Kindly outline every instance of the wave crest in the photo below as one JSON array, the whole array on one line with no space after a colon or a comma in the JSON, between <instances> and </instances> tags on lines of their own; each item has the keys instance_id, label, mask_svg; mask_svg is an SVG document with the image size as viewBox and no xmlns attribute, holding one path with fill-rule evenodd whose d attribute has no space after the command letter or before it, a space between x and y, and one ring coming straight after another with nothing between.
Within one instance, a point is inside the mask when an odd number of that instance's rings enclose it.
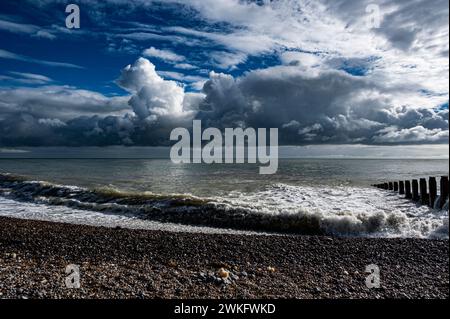
<instances>
[{"instance_id":1,"label":"wave crest","mask_svg":"<svg viewBox=\"0 0 450 319\"><path fill-rule=\"evenodd\" d=\"M24 201L53 206L64 206L80 210L101 212L105 214L118 214L146 220L201 226L270 232L315 235L360 236L394 236L448 238L448 212L444 211L439 212L423 207L417 207L396 197L388 196L376 189L359 189L347 187L324 189L277 184L262 191L250 193L230 193L227 197L204 198L182 194L156 194L149 192L126 192L109 187L91 189L74 186L59 185L41 181L29 181L24 177L7 174L0 174L0 196L8 197L18 201Z\"/></svg>"}]
</instances>

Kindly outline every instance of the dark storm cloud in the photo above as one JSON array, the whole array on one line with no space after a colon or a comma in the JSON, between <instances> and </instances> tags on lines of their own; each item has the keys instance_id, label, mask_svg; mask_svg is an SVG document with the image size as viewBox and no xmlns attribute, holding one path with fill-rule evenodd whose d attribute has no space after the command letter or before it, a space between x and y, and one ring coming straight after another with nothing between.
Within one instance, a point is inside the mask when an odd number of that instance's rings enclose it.
<instances>
[{"instance_id":1,"label":"dark storm cloud","mask_svg":"<svg viewBox=\"0 0 450 319\"><path fill-rule=\"evenodd\" d=\"M290 66L283 66L252 72L241 78L235 79L228 75L220 74L212 74L204 89L206 97L200 107L201 111L198 116L211 126L224 127L249 126L254 127L279 127L281 142L291 144L324 143L380 143L384 144L395 143L444 143L448 141L448 110L439 111L422 108L397 107L391 99L392 89L372 82L365 78L352 76L340 71L323 71L315 76L308 76L300 69Z\"/></svg>"},{"instance_id":2,"label":"dark storm cloud","mask_svg":"<svg viewBox=\"0 0 450 319\"><path fill-rule=\"evenodd\" d=\"M230 127L279 127L280 144L343 143L386 144L430 143L448 143L448 109L415 108L396 104L394 97L409 92L403 87L389 87L372 81L367 77L353 76L343 71L327 69L311 74L297 66L279 66L250 72L238 78L225 74L212 72L203 89L203 94L186 92L176 82L164 80L156 72L153 64L141 58L132 65L126 67L117 82L132 94L126 97L107 97L97 93L64 87L44 87L40 88L4 89L0 91L0 144L5 146L24 145L168 145L170 132L175 127L190 127L193 119L202 119L204 127L209 126L221 128Z\"/></svg>"},{"instance_id":3,"label":"dark storm cloud","mask_svg":"<svg viewBox=\"0 0 450 319\"><path fill-rule=\"evenodd\" d=\"M153 64L142 58L125 68L117 82L120 86L129 91L131 95L122 97L108 97L95 92L62 86L46 86L34 88L8 88L0 89L0 145L13 146L47 146L64 145L68 146L103 145L168 145L170 132L174 127L187 126L191 123L197 106L203 95L196 93L185 93L181 85L176 82L164 80L156 72Z\"/></svg>"}]
</instances>

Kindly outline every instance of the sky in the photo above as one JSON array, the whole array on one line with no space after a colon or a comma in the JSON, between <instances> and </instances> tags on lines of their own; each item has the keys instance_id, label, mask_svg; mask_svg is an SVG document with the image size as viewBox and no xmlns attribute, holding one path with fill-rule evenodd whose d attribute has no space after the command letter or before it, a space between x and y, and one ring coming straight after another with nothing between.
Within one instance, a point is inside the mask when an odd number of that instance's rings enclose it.
<instances>
[{"instance_id":1,"label":"sky","mask_svg":"<svg viewBox=\"0 0 450 319\"><path fill-rule=\"evenodd\" d=\"M0 5L0 147L73 146L168 146L171 129L178 127L191 128L193 119L201 120L204 127L279 128L280 145L355 145L388 146L433 144L448 145L449 55L449 5L447 0L304 0L241 1L235 0L145 0L66 1L48 0L2 1ZM66 29L66 6L75 2L80 8L80 29Z\"/></svg>"}]
</instances>

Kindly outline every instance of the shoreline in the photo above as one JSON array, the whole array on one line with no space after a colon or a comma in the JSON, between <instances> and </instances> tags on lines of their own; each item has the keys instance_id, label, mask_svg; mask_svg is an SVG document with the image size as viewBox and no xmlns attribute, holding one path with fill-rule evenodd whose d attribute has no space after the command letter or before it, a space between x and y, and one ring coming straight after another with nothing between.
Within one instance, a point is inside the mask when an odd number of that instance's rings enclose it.
<instances>
[{"instance_id":1,"label":"shoreline","mask_svg":"<svg viewBox=\"0 0 450 319\"><path fill-rule=\"evenodd\" d=\"M449 240L416 239L412 238L344 238L290 235L276 236L188 233L101 227L0 217L0 298L173 298L177 299L198 298L307 298L449 298ZM81 289L70 289L65 286L65 267L70 264L80 265ZM375 263L380 269L381 287L369 289L365 283L366 278L365 267ZM221 272L220 268L225 268L227 277Z\"/></svg>"}]
</instances>

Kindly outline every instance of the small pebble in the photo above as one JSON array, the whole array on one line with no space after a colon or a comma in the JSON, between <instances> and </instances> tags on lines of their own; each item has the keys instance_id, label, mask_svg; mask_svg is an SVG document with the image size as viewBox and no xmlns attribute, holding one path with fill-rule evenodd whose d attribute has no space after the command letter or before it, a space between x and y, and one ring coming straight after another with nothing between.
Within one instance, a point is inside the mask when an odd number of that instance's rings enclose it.
<instances>
[{"instance_id":1,"label":"small pebble","mask_svg":"<svg viewBox=\"0 0 450 319\"><path fill-rule=\"evenodd\" d=\"M221 278L226 279L228 278L230 274L229 271L225 270L227 269L221 268L220 268L218 272L218 274Z\"/></svg>"}]
</instances>

